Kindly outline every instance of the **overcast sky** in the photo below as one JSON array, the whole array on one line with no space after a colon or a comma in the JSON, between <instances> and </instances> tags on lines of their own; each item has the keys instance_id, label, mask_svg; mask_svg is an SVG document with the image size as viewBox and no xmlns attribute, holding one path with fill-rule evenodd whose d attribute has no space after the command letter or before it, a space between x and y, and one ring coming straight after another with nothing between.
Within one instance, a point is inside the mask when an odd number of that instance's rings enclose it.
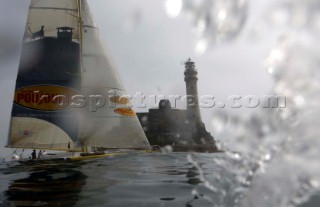
<instances>
[{"instance_id":1,"label":"overcast sky","mask_svg":"<svg viewBox=\"0 0 320 207\"><path fill-rule=\"evenodd\" d=\"M253 42L242 40L238 40L223 44L217 45L202 55L196 55L195 46L198 40L193 27L186 15L181 14L176 19L169 18L166 12L163 0L93 0L89 2L113 62L117 69L128 93L134 95L137 91L146 94L159 94L168 95L172 94L185 95L185 86L183 72L185 67L180 63L190 57L195 61L199 73L198 90L200 95L210 94L222 100L231 95L256 95L260 96L268 93L272 85L271 77L267 74L263 67L263 61L273 44L272 40L264 38ZM16 76L18 68L23 33L27 16L29 0L0 0L0 75L1 103L0 112L1 116L0 123L0 156L8 152L2 147L6 144ZM214 130L210 126L210 119L214 114L214 109L202 109L202 115L205 123L210 132L214 135Z\"/></svg>"}]
</instances>

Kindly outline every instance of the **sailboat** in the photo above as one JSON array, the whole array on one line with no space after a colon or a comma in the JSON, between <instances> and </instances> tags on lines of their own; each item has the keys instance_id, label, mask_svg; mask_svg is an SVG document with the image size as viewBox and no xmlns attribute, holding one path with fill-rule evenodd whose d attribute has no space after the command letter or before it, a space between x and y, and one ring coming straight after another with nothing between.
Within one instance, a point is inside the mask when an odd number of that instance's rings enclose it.
<instances>
[{"instance_id":1,"label":"sailboat","mask_svg":"<svg viewBox=\"0 0 320 207\"><path fill-rule=\"evenodd\" d=\"M106 54L102 42L98 28L86 0L32 0L30 5L23 43L19 68L17 75L10 127L7 145L8 148L16 148L46 150L60 150L68 152L81 152L71 159L107 156L106 150L146 150L150 149L149 143L134 111L131 107L129 99L115 68Z\"/></svg>"}]
</instances>

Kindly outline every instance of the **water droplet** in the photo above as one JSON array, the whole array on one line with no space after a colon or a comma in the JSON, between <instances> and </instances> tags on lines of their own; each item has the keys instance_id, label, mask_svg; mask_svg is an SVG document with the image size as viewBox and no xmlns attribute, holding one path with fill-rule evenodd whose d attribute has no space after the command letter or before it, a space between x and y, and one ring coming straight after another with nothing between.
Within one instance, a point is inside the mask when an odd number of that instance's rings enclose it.
<instances>
[{"instance_id":1,"label":"water droplet","mask_svg":"<svg viewBox=\"0 0 320 207\"><path fill-rule=\"evenodd\" d=\"M224 131L225 128L227 123L226 122L227 117L219 114L215 114L212 119L211 122L211 124L216 133L220 133Z\"/></svg>"},{"instance_id":2,"label":"water droplet","mask_svg":"<svg viewBox=\"0 0 320 207\"><path fill-rule=\"evenodd\" d=\"M264 160L269 161L271 159L271 155L269 154L265 154L264 159Z\"/></svg>"},{"instance_id":3,"label":"water droplet","mask_svg":"<svg viewBox=\"0 0 320 207\"><path fill-rule=\"evenodd\" d=\"M141 9L135 9L131 11L126 18L124 22L124 29L125 29L131 32L133 30L137 28L142 20L142 14L140 10Z\"/></svg>"},{"instance_id":4,"label":"water droplet","mask_svg":"<svg viewBox=\"0 0 320 207\"><path fill-rule=\"evenodd\" d=\"M319 188L320 186L319 180L314 179L310 179L312 180L309 180L310 185L314 188Z\"/></svg>"},{"instance_id":5,"label":"water droplet","mask_svg":"<svg viewBox=\"0 0 320 207\"><path fill-rule=\"evenodd\" d=\"M274 61L278 61L279 62L283 60L284 59L284 55L283 51L282 51L279 49L273 49L270 54L270 58Z\"/></svg>"},{"instance_id":6,"label":"water droplet","mask_svg":"<svg viewBox=\"0 0 320 207\"><path fill-rule=\"evenodd\" d=\"M196 45L195 50L196 54L201 55L205 53L208 47L208 43L207 40L203 39L202 39L198 41Z\"/></svg>"},{"instance_id":7,"label":"water droplet","mask_svg":"<svg viewBox=\"0 0 320 207\"><path fill-rule=\"evenodd\" d=\"M166 10L169 17L172 18L177 17L179 14L182 8L182 0L167 0L165 6L166 6Z\"/></svg>"},{"instance_id":8,"label":"water droplet","mask_svg":"<svg viewBox=\"0 0 320 207\"><path fill-rule=\"evenodd\" d=\"M198 195L200 193L195 189L194 188L191 192L192 195Z\"/></svg>"},{"instance_id":9,"label":"water droplet","mask_svg":"<svg viewBox=\"0 0 320 207\"><path fill-rule=\"evenodd\" d=\"M172 146L170 145L166 145L166 146L161 148L161 151L163 154L167 154L172 152L173 150Z\"/></svg>"},{"instance_id":10,"label":"water droplet","mask_svg":"<svg viewBox=\"0 0 320 207\"><path fill-rule=\"evenodd\" d=\"M222 22L223 21L225 20L227 16L227 12L225 8L223 8L219 10L217 14L218 21Z\"/></svg>"},{"instance_id":11,"label":"water droplet","mask_svg":"<svg viewBox=\"0 0 320 207\"><path fill-rule=\"evenodd\" d=\"M274 73L275 69L275 68L271 66L267 68L267 72L271 74Z\"/></svg>"},{"instance_id":12,"label":"water droplet","mask_svg":"<svg viewBox=\"0 0 320 207\"><path fill-rule=\"evenodd\" d=\"M296 106L300 108L304 106L305 106L305 100L303 96L302 95L298 95L294 97L294 102Z\"/></svg>"},{"instance_id":13,"label":"water droplet","mask_svg":"<svg viewBox=\"0 0 320 207\"><path fill-rule=\"evenodd\" d=\"M144 116L141 118L142 122L147 122L148 120L148 116Z\"/></svg>"}]
</instances>

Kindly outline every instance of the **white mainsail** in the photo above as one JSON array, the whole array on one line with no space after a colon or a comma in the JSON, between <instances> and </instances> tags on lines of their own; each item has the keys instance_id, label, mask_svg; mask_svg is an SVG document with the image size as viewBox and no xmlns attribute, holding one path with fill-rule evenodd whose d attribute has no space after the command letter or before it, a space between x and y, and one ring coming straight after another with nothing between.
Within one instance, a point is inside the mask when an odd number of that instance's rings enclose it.
<instances>
[{"instance_id":1,"label":"white mainsail","mask_svg":"<svg viewBox=\"0 0 320 207\"><path fill-rule=\"evenodd\" d=\"M121 98L126 92L113 66L105 53L98 29L86 1L82 0L32 0L29 10L24 42L16 84L16 90L12 114L10 133L7 147L58 149L65 150L74 150L86 147L143 149L148 149L150 145L134 112L130 107L129 102L126 98ZM83 108L73 108L70 102L74 95L82 95L87 103ZM102 98L107 103L92 110L90 101L92 96ZM63 96L63 102L56 96ZM69 105L63 105L67 99Z\"/></svg>"}]
</instances>

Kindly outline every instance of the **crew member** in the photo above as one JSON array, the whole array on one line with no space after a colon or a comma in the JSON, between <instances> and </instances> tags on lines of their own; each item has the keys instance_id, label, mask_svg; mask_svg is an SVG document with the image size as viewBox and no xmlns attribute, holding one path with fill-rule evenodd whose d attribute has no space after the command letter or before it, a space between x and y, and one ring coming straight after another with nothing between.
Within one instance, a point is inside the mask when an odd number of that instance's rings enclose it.
<instances>
[{"instance_id":1,"label":"crew member","mask_svg":"<svg viewBox=\"0 0 320 207\"><path fill-rule=\"evenodd\" d=\"M31 154L31 157L32 159L36 159L36 151L35 148Z\"/></svg>"},{"instance_id":2,"label":"crew member","mask_svg":"<svg viewBox=\"0 0 320 207\"><path fill-rule=\"evenodd\" d=\"M39 160L42 156L42 150L40 150L38 154L38 158Z\"/></svg>"}]
</instances>

